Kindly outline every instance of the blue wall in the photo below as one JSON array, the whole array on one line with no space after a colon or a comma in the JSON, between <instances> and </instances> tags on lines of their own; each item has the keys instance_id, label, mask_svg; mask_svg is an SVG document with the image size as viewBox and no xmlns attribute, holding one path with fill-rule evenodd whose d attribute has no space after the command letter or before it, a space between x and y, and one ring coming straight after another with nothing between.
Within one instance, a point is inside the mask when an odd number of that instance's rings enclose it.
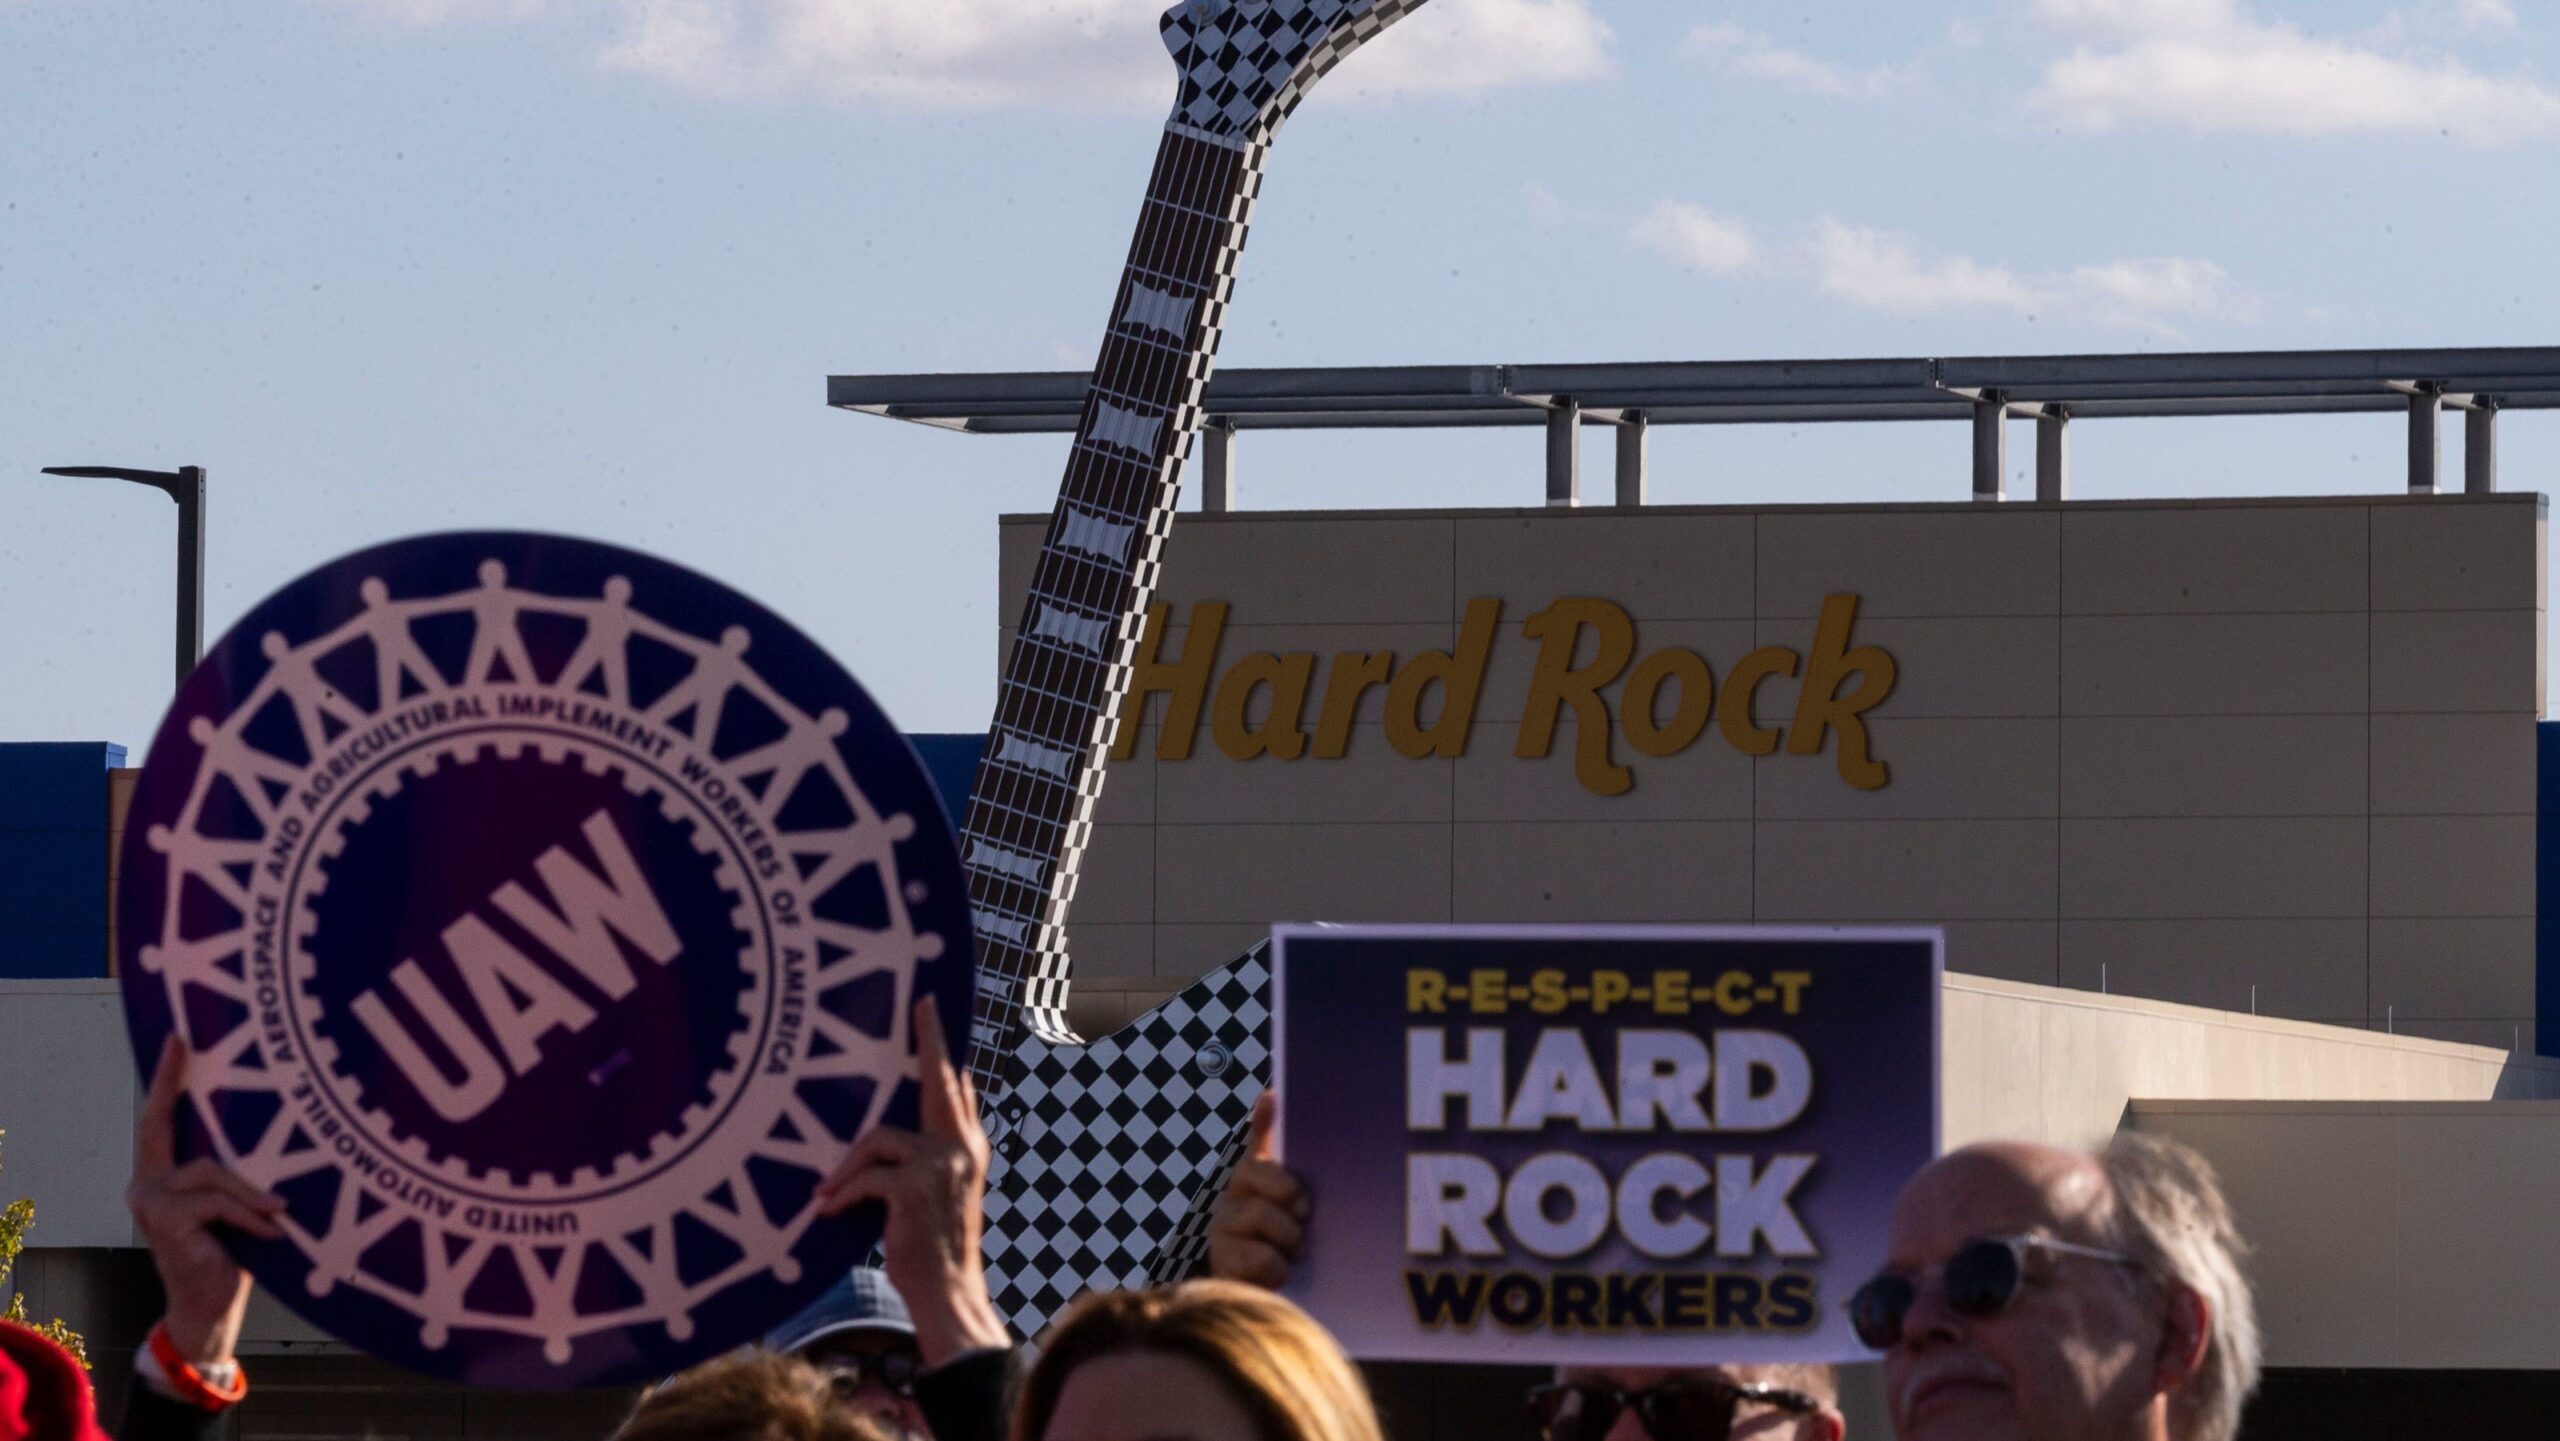
<instances>
[{"instance_id":1,"label":"blue wall","mask_svg":"<svg viewBox=\"0 0 2560 1441\"><path fill-rule=\"evenodd\" d=\"M983 734L941 734L909 734L909 738L931 775L955 834L962 822L969 791L987 739Z\"/></svg>"},{"instance_id":2,"label":"blue wall","mask_svg":"<svg viewBox=\"0 0 2560 1441\"><path fill-rule=\"evenodd\" d=\"M108 841L108 770L124 765L125 749L109 743L0 743L0 977L17 979L101 977L106 974Z\"/></svg>"},{"instance_id":3,"label":"blue wall","mask_svg":"<svg viewBox=\"0 0 2560 1441\"><path fill-rule=\"evenodd\" d=\"M2536 1054L2560 1057L2560 721L2538 724L2538 814L2536 838L2537 913L2536 938Z\"/></svg>"}]
</instances>

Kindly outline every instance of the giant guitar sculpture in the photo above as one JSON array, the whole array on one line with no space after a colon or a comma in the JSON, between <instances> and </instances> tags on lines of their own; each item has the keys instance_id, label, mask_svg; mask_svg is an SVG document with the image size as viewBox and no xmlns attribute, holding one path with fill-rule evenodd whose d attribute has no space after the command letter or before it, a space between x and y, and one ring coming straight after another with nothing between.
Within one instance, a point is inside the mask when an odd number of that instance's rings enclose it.
<instances>
[{"instance_id":1,"label":"giant guitar sculpture","mask_svg":"<svg viewBox=\"0 0 2560 1441\"><path fill-rule=\"evenodd\" d=\"M1006 669L961 836L978 946L977 1023L969 1059L994 1145L986 1214L986 1249L997 1306L1027 1335L1083 1291L1179 1276L1195 1262L1201 1215L1266 1074L1263 950L1258 946L1105 1040L1086 1045L1067 1028L1066 914L1176 499L1180 464L1202 421L1201 405L1269 141L1315 79L1423 0L1188 0L1162 18L1180 83Z\"/></svg>"}]
</instances>

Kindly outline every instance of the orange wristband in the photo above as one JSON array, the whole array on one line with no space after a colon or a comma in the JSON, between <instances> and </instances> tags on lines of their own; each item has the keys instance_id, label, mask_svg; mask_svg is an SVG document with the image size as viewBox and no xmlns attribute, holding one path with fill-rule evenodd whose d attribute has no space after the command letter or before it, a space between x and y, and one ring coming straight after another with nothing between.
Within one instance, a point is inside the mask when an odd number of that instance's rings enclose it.
<instances>
[{"instance_id":1,"label":"orange wristband","mask_svg":"<svg viewBox=\"0 0 2560 1441\"><path fill-rule=\"evenodd\" d=\"M148 1347L169 1385L184 1402L206 1411L220 1411L243 1400L248 1392L245 1370L239 1371L227 1388L217 1387L180 1355L163 1324L155 1324L148 1340Z\"/></svg>"}]
</instances>

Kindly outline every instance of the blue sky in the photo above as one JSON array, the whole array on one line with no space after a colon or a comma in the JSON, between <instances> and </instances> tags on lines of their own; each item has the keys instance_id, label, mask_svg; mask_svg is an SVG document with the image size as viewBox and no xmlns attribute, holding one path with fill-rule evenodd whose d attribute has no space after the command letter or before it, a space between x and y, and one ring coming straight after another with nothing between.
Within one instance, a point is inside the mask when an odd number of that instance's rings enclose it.
<instances>
[{"instance_id":1,"label":"blue sky","mask_svg":"<svg viewBox=\"0 0 2560 1441\"><path fill-rule=\"evenodd\" d=\"M474 525L574 531L662 553L755 593L819 637L911 729L977 729L994 694L995 517L1049 505L1064 438L970 438L826 410L828 373L1081 367L1090 361L1172 81L1144 0L591 0L0 0L0 738L147 741L166 693L171 507L145 490L37 477L44 464L208 465L212 628L322 559L401 534ZM1324 82L1277 145L1221 358L1229 365L1512 362L2555 342L2548 236L2560 230L2560 18L2521 0L1978 0L1953 6L1435 0ZM2400 425L2385 417L2082 425L2074 441L2076 494L2389 492L2402 484ZM1657 432L1656 496L1673 501L1959 498L1968 480L1960 425ZM1376 436L1248 435L1239 462L1247 507L1535 503L1541 482L1535 431ZM2531 489L2560 455L2560 420L2515 414L2501 432L2505 484Z\"/></svg>"}]
</instances>

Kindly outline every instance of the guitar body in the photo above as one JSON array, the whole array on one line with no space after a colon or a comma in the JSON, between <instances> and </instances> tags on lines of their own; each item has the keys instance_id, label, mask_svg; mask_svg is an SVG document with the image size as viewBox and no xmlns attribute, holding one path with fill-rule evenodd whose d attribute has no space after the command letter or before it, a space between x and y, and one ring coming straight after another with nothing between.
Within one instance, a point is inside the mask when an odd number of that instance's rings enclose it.
<instances>
[{"instance_id":1,"label":"guitar body","mask_svg":"<svg viewBox=\"0 0 2560 1441\"><path fill-rule=\"evenodd\" d=\"M1264 942L1107 1037L1085 1045L1032 1039L1023 1047L1020 1076L996 1106L984 1238L991 1292L1009 1323L1028 1336L1084 1291L1181 1281L1201 1269L1208 1212L1234 1163L1232 1138L1239 1138L1268 1077L1268 946Z\"/></svg>"},{"instance_id":2,"label":"guitar body","mask_svg":"<svg viewBox=\"0 0 2560 1441\"><path fill-rule=\"evenodd\" d=\"M1066 920L1177 496L1180 466L1202 422L1202 405L1270 139L1318 77L1423 0L1184 0L1160 25L1177 73L1176 93L1048 529L1035 564L960 835L979 964L969 1063L993 1144L985 1245L998 1304L1019 1332L1033 1334L1083 1291L1178 1279L1196 1266L1206 1217L1267 1074L1267 972L1259 946L1104 1041L1086 1045L1067 1028Z\"/></svg>"}]
</instances>

